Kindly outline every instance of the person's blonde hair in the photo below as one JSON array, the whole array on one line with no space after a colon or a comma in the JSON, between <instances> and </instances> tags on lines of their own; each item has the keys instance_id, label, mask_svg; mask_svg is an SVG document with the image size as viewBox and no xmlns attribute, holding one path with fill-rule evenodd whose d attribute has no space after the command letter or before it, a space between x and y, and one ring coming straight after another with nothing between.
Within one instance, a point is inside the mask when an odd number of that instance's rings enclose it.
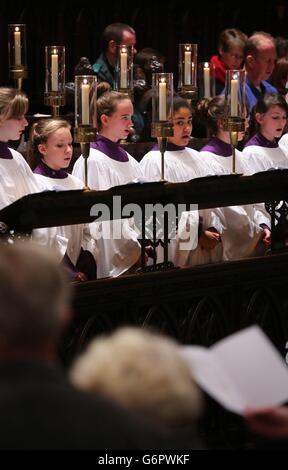
<instances>
[{"instance_id":1,"label":"person's blonde hair","mask_svg":"<svg viewBox=\"0 0 288 470\"><path fill-rule=\"evenodd\" d=\"M20 90L12 88L6 87L0 87L0 114L1 120L17 119L25 115L28 109L29 102L27 97L25 93Z\"/></svg>"},{"instance_id":2,"label":"person's blonde hair","mask_svg":"<svg viewBox=\"0 0 288 470\"><path fill-rule=\"evenodd\" d=\"M52 119L43 119L36 122L31 126L28 148L28 156L27 160L32 170L38 165L42 158L42 155L38 148L39 143L40 144L46 143L51 134L62 128L66 128L70 130L71 126L68 121L61 119Z\"/></svg>"},{"instance_id":3,"label":"person's blonde hair","mask_svg":"<svg viewBox=\"0 0 288 470\"><path fill-rule=\"evenodd\" d=\"M71 378L75 385L91 392L101 393L112 398L122 405L144 413L158 419L164 424L173 427L189 426L193 427L202 409L202 405L200 392L193 379L189 368L181 357L177 345L174 341L159 334L152 333L139 328L127 327L117 331L109 337L96 339L91 343L87 350L76 362L71 371Z\"/></svg>"}]
</instances>

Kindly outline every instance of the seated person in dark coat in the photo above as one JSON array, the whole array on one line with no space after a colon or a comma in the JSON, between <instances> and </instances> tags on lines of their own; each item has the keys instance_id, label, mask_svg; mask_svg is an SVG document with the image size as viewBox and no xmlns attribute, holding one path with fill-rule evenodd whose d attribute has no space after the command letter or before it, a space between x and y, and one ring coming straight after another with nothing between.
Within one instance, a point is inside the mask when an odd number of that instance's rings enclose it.
<instances>
[{"instance_id":1,"label":"seated person in dark coat","mask_svg":"<svg viewBox=\"0 0 288 470\"><path fill-rule=\"evenodd\" d=\"M134 449L163 448L163 434L154 434L155 428L146 428L146 424L109 400L96 394L93 398L75 388L66 380L57 360L57 349L62 330L70 318L70 293L66 279L52 253L43 251L38 247L34 247L29 243L21 242L17 245L0 246L0 414L1 418L0 439L0 449L18 450L69 449Z\"/></svg>"}]
</instances>

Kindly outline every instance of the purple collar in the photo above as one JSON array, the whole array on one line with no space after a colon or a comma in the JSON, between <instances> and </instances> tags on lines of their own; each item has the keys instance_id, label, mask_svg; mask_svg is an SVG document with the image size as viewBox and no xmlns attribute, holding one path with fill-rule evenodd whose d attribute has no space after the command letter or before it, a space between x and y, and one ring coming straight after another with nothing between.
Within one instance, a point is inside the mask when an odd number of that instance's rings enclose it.
<instances>
[{"instance_id":1,"label":"purple collar","mask_svg":"<svg viewBox=\"0 0 288 470\"><path fill-rule=\"evenodd\" d=\"M6 142L0 142L0 158L5 159L13 159L12 153L8 147L8 143Z\"/></svg>"},{"instance_id":2,"label":"purple collar","mask_svg":"<svg viewBox=\"0 0 288 470\"><path fill-rule=\"evenodd\" d=\"M232 156L232 150L231 145L223 141L216 137L213 137L207 144L200 149L200 152L205 151L213 153L219 156L228 157Z\"/></svg>"},{"instance_id":3,"label":"purple collar","mask_svg":"<svg viewBox=\"0 0 288 470\"><path fill-rule=\"evenodd\" d=\"M183 146L179 146L174 144L168 141L166 149L168 151L180 151L185 149L187 147ZM151 150L159 150L159 147L157 143L155 143L152 148Z\"/></svg>"},{"instance_id":4,"label":"purple collar","mask_svg":"<svg viewBox=\"0 0 288 470\"><path fill-rule=\"evenodd\" d=\"M63 169L57 170L52 169L46 164L42 161L41 161L33 171L33 173L52 178L57 179L63 179L68 177L68 173L64 170Z\"/></svg>"},{"instance_id":5,"label":"purple collar","mask_svg":"<svg viewBox=\"0 0 288 470\"><path fill-rule=\"evenodd\" d=\"M258 132L246 143L245 147L247 147L253 145L262 147L267 148L276 148L278 147L278 143L273 139L273 141L270 141L263 136L260 132Z\"/></svg>"},{"instance_id":6,"label":"purple collar","mask_svg":"<svg viewBox=\"0 0 288 470\"><path fill-rule=\"evenodd\" d=\"M118 142L114 142L107 138L101 135L98 135L96 141L91 144L91 148L98 150L103 153L110 158L117 161L121 162L125 162L129 161L129 158L127 152L120 146Z\"/></svg>"}]
</instances>

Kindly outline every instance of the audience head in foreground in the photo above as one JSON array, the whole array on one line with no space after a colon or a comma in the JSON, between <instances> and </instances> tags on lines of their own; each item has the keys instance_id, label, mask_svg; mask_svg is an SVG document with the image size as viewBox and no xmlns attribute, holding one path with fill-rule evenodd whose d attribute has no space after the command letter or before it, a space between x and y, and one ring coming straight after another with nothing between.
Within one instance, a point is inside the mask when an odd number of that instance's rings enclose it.
<instances>
[{"instance_id":1,"label":"audience head in foreground","mask_svg":"<svg viewBox=\"0 0 288 470\"><path fill-rule=\"evenodd\" d=\"M112 398L124 406L139 411L163 424L168 429L181 431L194 429L197 419L201 415L202 407L201 394L193 379L189 368L182 359L178 350L178 345L172 340L158 334L141 329L127 327L117 331L109 337L96 339L92 342L83 356L79 358L71 372L72 381L77 385L86 390L95 393L101 393Z\"/></svg>"},{"instance_id":2,"label":"audience head in foreground","mask_svg":"<svg viewBox=\"0 0 288 470\"><path fill-rule=\"evenodd\" d=\"M66 379L58 364L57 350L61 333L69 319L70 297L68 285L58 262L50 252L45 252L29 243L21 243L8 246L0 245L0 413L1 417L0 442L0 450L63 450L154 449L175 448L175 442L154 424L136 416L107 398L96 394L92 396L72 386Z\"/></svg>"}]
</instances>

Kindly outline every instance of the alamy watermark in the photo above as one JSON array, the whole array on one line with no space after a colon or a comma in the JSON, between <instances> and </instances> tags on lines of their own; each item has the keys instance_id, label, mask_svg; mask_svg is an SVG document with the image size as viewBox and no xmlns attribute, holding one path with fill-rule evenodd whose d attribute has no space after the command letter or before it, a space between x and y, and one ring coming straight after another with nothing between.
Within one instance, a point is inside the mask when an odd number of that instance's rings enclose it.
<instances>
[{"instance_id":1,"label":"alamy watermark","mask_svg":"<svg viewBox=\"0 0 288 470\"><path fill-rule=\"evenodd\" d=\"M199 221L198 204L180 204L176 205L171 203L164 205L159 203L153 204L146 204L142 207L135 203L130 203L123 206L121 202L121 196L113 196L112 212L107 204L97 203L92 206L90 210L90 216L96 219L93 234L94 238L98 239L102 238L107 239L131 239L132 233L136 229L141 237L143 224L145 228L145 239L153 239L153 235L158 240L164 240L165 229L170 240L177 238L181 240L181 245L180 249L187 249L191 248L191 242L197 237Z\"/></svg>"}]
</instances>

